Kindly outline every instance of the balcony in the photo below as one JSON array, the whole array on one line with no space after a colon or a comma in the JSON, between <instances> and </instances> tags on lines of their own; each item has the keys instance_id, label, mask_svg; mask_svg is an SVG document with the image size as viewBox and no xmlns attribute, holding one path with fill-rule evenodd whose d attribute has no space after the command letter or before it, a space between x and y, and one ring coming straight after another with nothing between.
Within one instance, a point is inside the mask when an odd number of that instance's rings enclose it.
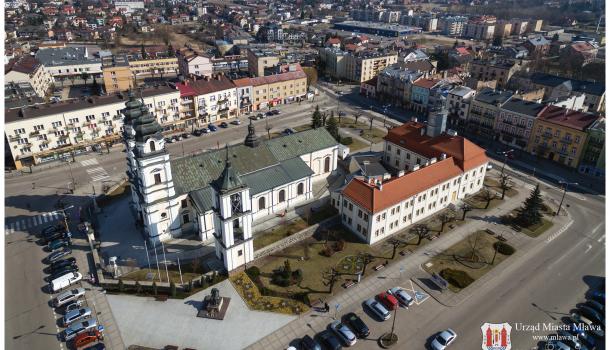
<instances>
[{"instance_id":1,"label":"balcony","mask_svg":"<svg viewBox=\"0 0 610 350\"><path fill-rule=\"evenodd\" d=\"M116 115L111 119L116 120L120 120L122 119L122 115Z\"/></svg>"},{"instance_id":2,"label":"balcony","mask_svg":"<svg viewBox=\"0 0 610 350\"><path fill-rule=\"evenodd\" d=\"M560 142L566 144L570 144L574 141L573 140L572 138L565 138L565 137L560 139Z\"/></svg>"},{"instance_id":3,"label":"balcony","mask_svg":"<svg viewBox=\"0 0 610 350\"><path fill-rule=\"evenodd\" d=\"M190 104L192 103L192 100L182 100L180 101L181 105Z\"/></svg>"},{"instance_id":4,"label":"balcony","mask_svg":"<svg viewBox=\"0 0 610 350\"><path fill-rule=\"evenodd\" d=\"M9 141L11 142L15 142L19 140L20 138L20 136L18 135L10 135L9 137Z\"/></svg>"}]
</instances>

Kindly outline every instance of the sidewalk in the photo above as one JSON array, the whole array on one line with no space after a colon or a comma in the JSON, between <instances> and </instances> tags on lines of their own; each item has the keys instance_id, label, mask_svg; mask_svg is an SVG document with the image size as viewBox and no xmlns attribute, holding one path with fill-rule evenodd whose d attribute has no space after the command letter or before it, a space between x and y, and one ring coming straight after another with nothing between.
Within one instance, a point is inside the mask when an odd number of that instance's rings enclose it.
<instances>
[{"instance_id":1,"label":"sidewalk","mask_svg":"<svg viewBox=\"0 0 610 350\"><path fill-rule=\"evenodd\" d=\"M399 285L406 285L411 279L421 288L415 277L422 276L421 265L430 259L430 257L441 252L477 230L487 228L493 225L496 232L501 232L513 243L523 246L530 238L523 234L513 232L508 228L500 229L500 225L494 225L497 218L522 204L524 199L529 195L529 191L525 189L518 195L507 199L497 207L488 211L474 210L467 216L480 218L457 228L449 234L445 235L399 260L392 263L387 267L377 272L370 271L362 282L348 291L340 290L338 294L329 297L326 301L332 306L337 304L342 305L338 316L362 307L360 303L383 290ZM276 332L251 345L248 349L256 350L261 349L284 349L289 342L308 333L313 329L324 329L328 323L332 321L332 315L310 311ZM465 290L464 296L452 297L449 294L438 302L456 305L466 299L475 288ZM440 293L422 287L429 294L436 299ZM493 274L488 274L477 283L487 283ZM557 225L544 235L557 230ZM537 240L542 240L538 236Z\"/></svg>"}]
</instances>

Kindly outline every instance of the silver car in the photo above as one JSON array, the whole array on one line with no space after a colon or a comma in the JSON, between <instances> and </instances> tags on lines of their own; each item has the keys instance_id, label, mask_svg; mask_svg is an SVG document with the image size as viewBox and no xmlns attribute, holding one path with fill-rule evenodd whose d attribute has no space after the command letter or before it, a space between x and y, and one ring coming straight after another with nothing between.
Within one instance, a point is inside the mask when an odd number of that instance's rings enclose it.
<instances>
[{"instance_id":1,"label":"silver car","mask_svg":"<svg viewBox=\"0 0 610 350\"><path fill-rule=\"evenodd\" d=\"M431 344L433 350L443 350L450 346L457 337L457 334L451 329L447 329L435 337Z\"/></svg>"},{"instance_id":2,"label":"silver car","mask_svg":"<svg viewBox=\"0 0 610 350\"><path fill-rule=\"evenodd\" d=\"M64 339L66 342L71 340L79 334L89 330L97 328L97 320L94 318L88 318L75 323L74 323L64 330Z\"/></svg>"},{"instance_id":3,"label":"silver car","mask_svg":"<svg viewBox=\"0 0 610 350\"><path fill-rule=\"evenodd\" d=\"M348 326L344 324L337 320L334 320L329 326L332 331L337 335L346 346L351 346L355 345L357 340L355 335Z\"/></svg>"},{"instance_id":4,"label":"silver car","mask_svg":"<svg viewBox=\"0 0 610 350\"><path fill-rule=\"evenodd\" d=\"M91 309L87 307L84 308L68 311L65 315L62 320L63 326L67 326L78 320L91 316Z\"/></svg>"},{"instance_id":5,"label":"silver car","mask_svg":"<svg viewBox=\"0 0 610 350\"><path fill-rule=\"evenodd\" d=\"M77 299L85 295L85 289L83 288L75 288L70 290L69 290L58 295L53 301L53 305L54 307L58 307L63 305L69 302Z\"/></svg>"},{"instance_id":6,"label":"silver car","mask_svg":"<svg viewBox=\"0 0 610 350\"><path fill-rule=\"evenodd\" d=\"M383 305L373 298L372 298L365 300L365 305L377 316L382 320L384 321L390 318L391 314L390 313Z\"/></svg>"},{"instance_id":7,"label":"silver car","mask_svg":"<svg viewBox=\"0 0 610 350\"><path fill-rule=\"evenodd\" d=\"M407 307L408 307L412 304L413 304L414 300L407 292L399 287L390 288L387 292L392 295L403 305Z\"/></svg>"}]
</instances>

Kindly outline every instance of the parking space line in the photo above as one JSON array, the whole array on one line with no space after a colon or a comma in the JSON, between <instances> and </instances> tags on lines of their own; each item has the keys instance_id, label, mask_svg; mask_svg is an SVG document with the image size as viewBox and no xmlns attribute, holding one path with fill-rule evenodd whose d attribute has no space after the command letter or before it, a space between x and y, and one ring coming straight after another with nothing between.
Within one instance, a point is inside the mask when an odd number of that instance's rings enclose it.
<instances>
[{"instance_id":1,"label":"parking space line","mask_svg":"<svg viewBox=\"0 0 610 350\"><path fill-rule=\"evenodd\" d=\"M42 215L38 215L36 218L37 222L37 226L38 225L42 224Z\"/></svg>"},{"instance_id":2,"label":"parking space line","mask_svg":"<svg viewBox=\"0 0 610 350\"><path fill-rule=\"evenodd\" d=\"M20 223L18 220L17 222L15 222L17 232L18 231L20 231Z\"/></svg>"},{"instance_id":3,"label":"parking space line","mask_svg":"<svg viewBox=\"0 0 610 350\"><path fill-rule=\"evenodd\" d=\"M48 219L49 213L44 213L42 217L42 219L44 222L45 223L49 222L48 221Z\"/></svg>"}]
</instances>

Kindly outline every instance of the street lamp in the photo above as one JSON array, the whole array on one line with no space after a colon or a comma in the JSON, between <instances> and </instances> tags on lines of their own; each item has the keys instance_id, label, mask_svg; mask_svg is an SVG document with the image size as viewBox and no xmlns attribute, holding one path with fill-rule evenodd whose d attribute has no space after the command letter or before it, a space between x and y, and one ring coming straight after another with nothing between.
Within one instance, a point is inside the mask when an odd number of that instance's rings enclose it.
<instances>
[{"instance_id":1,"label":"street lamp","mask_svg":"<svg viewBox=\"0 0 610 350\"><path fill-rule=\"evenodd\" d=\"M571 185L578 185L578 183L576 182L571 182L559 181L559 184L565 186L563 187L564 191L561 200L556 213L555 212L555 216L559 215L567 190L568 186Z\"/></svg>"},{"instance_id":2,"label":"street lamp","mask_svg":"<svg viewBox=\"0 0 610 350\"><path fill-rule=\"evenodd\" d=\"M502 152L500 152L498 153L504 156L503 165L501 171L501 175L503 175L503 173L507 160L509 154L513 154L511 153L515 150L513 149L512 149Z\"/></svg>"}]
</instances>

